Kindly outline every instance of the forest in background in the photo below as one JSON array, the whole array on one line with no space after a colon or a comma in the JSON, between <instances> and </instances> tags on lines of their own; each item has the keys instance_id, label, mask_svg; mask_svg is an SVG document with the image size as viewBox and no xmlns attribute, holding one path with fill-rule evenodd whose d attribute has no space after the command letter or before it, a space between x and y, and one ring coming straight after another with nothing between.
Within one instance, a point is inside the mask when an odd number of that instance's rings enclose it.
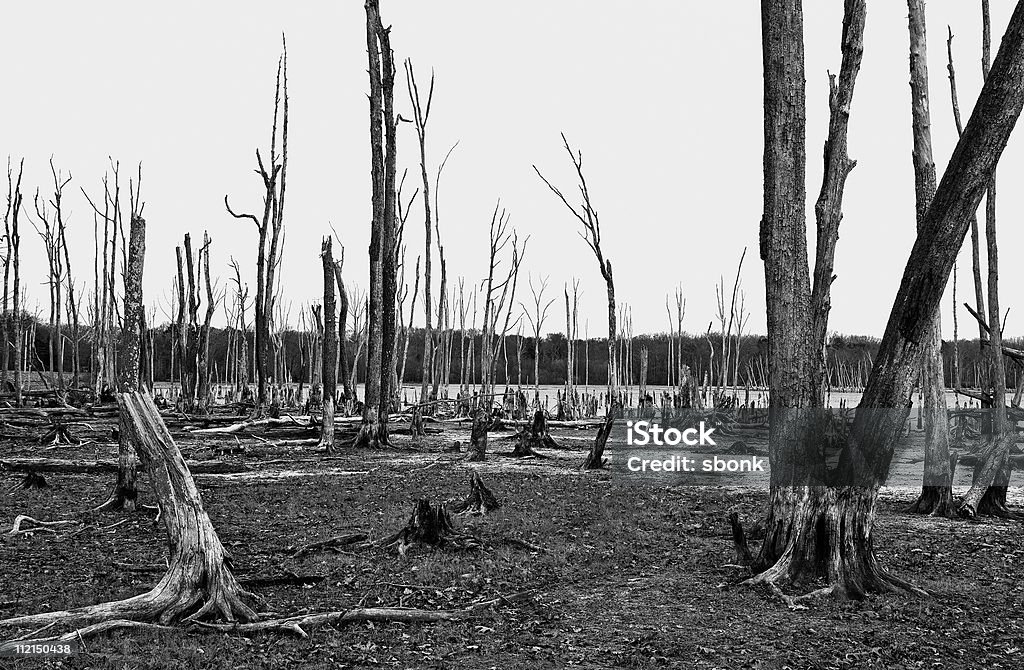
<instances>
[{"instance_id":1,"label":"forest in background","mask_svg":"<svg viewBox=\"0 0 1024 670\"><path fill-rule=\"evenodd\" d=\"M623 355L633 383L638 385L641 375L640 350L648 349L647 384L658 386L669 385L669 348L674 359L680 351L682 360L702 381L707 373L716 380L722 354L720 335L712 331L705 335L663 333L635 335L622 345L624 352L632 349L633 355ZM859 335L832 334L826 345L829 387L836 388L863 388L880 343L879 338ZM985 351L977 339L942 342L942 354L946 388L980 388L979 378L984 374ZM289 328L275 334L275 345L280 347L275 354L284 383L310 383L312 378L310 332ZM527 335L508 334L496 368L497 383L534 385L535 338ZM739 386L766 387L767 336L753 334L740 336L737 376L729 373L730 383ZM574 339L575 384L604 385L608 366L607 338ZM566 381L569 350L565 333L550 333L540 339L538 368L540 385L563 385ZM175 324L166 323L148 330L153 348L153 379L157 382L179 381L180 371L174 358ZM236 350L237 330L210 327L210 349L211 375L215 383L226 383L224 371L233 367L232 351ZM48 325L26 316L25 332L34 332L33 370L57 371L55 353L51 362L51 331ZM412 328L410 336L403 383L422 383L424 329ZM358 350L357 383L365 381L365 356L358 349L360 332L347 333L348 370L352 370ZM87 327L78 346L81 371L87 375L91 370L91 346ZM1016 387L1023 378L1015 365L1006 367L1006 386ZM462 359L454 356L451 365L452 383L462 379ZM466 331L467 349L472 339L474 351L481 351L480 331ZM63 371L71 373L73 352L71 342L66 343ZM1024 337L1004 339L1003 346L1024 351ZM252 351L254 334L247 332L248 351ZM250 370L250 381L256 378ZM955 382L959 371L960 383Z\"/></svg>"}]
</instances>

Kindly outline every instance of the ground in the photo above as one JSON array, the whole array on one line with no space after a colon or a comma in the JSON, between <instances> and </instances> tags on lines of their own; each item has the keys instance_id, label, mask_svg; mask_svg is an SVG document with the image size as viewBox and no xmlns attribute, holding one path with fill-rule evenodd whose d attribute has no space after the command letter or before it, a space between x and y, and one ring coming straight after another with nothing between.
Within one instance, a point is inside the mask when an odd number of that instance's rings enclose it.
<instances>
[{"instance_id":1,"label":"ground","mask_svg":"<svg viewBox=\"0 0 1024 670\"><path fill-rule=\"evenodd\" d=\"M396 435L394 451L350 451L325 461L310 446L279 447L243 437L246 454L215 457L254 464L274 460L267 471L281 471L283 461L298 461L286 476L268 479L197 475L204 503L242 581L293 574L323 577L314 584L252 587L281 615L381 605L451 610L503 595L508 600L465 621L432 624L364 623L312 629L308 640L273 633L249 638L224 634L116 633L85 640L85 652L65 661L0 659L0 667L139 668L438 668L938 668L1024 668L1024 543L1019 522L930 519L902 513L913 491L883 491L875 540L883 564L935 594L929 601L886 596L855 603L824 601L792 612L767 593L735 587L744 573L733 566L728 511L753 521L767 501L763 490L635 485L603 472L579 473L588 433L553 430L555 440L579 446L544 460L517 460L495 453L511 451L511 441L491 440L489 462L467 465L462 454L443 452L453 433L434 434L414 448L407 436ZM108 514L73 529L0 539L0 618L119 599L146 591L159 579L166 541L152 511L130 515ZM403 526L416 498L451 499L464 496L475 468L503 506L483 519L456 519L456 526L483 539L486 550L460 552L413 550L405 556L364 549L322 552L290 560L287 548L355 530L379 538ZM47 474L48 489L21 490L22 474L6 473L0 496L0 524L7 529L19 513L43 520L66 518L103 501L113 478L107 474ZM0 455L43 455L56 458L112 458L117 446L107 440L40 451L24 440L0 444ZM188 459L213 458L212 444L235 444L234 438L182 439L179 444ZM80 439L107 430L96 422L76 429ZM541 553L511 539L545 547ZM151 501L143 478L142 502Z\"/></svg>"}]
</instances>

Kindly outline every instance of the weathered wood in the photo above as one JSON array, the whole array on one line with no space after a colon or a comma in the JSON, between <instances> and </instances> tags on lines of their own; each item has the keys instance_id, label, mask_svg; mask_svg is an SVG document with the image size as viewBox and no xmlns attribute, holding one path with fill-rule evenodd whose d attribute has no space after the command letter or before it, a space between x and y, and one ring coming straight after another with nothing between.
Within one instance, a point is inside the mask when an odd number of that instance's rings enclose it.
<instances>
[{"instance_id":1,"label":"weathered wood","mask_svg":"<svg viewBox=\"0 0 1024 670\"><path fill-rule=\"evenodd\" d=\"M922 356L922 384L924 395L925 458L922 493L908 511L939 516L951 516L954 512L952 504L952 478L949 469L949 436L945 397L941 331L941 311L936 309ZM932 148L928 80L926 13L924 0L908 0L910 45L910 76L913 147L912 157L915 175L915 198L918 229L936 190L936 171Z\"/></svg>"},{"instance_id":2,"label":"weathered wood","mask_svg":"<svg viewBox=\"0 0 1024 670\"><path fill-rule=\"evenodd\" d=\"M491 425L492 417L485 407L480 407L475 412L473 416L473 420L470 443L469 461L482 461L486 460L487 441L487 434Z\"/></svg>"},{"instance_id":3,"label":"weathered wood","mask_svg":"<svg viewBox=\"0 0 1024 670\"><path fill-rule=\"evenodd\" d=\"M119 472L119 461L109 460L65 459L30 457L0 458L0 468L12 471L22 471L51 472L69 474L89 474ZM250 472L253 468L243 463L212 460L189 461L185 464L193 474L216 474Z\"/></svg>"},{"instance_id":4,"label":"weathered wood","mask_svg":"<svg viewBox=\"0 0 1024 670\"><path fill-rule=\"evenodd\" d=\"M338 334L336 316L335 281L335 265L333 257L331 239L327 237L322 241L321 256L323 271L323 304L324 336L322 342L322 376L323 413L322 414L320 447L328 453L334 453L334 421L337 380Z\"/></svg>"},{"instance_id":5,"label":"weathered wood","mask_svg":"<svg viewBox=\"0 0 1024 670\"><path fill-rule=\"evenodd\" d=\"M478 472L474 472L470 479L470 492L464 500L447 505L446 508L451 514L479 516L488 514L500 508L500 505L494 495L484 483Z\"/></svg>"},{"instance_id":6,"label":"weathered wood","mask_svg":"<svg viewBox=\"0 0 1024 670\"><path fill-rule=\"evenodd\" d=\"M183 620L196 621L219 617L230 622L247 622L256 620L257 616L251 605L259 600L241 588L232 573L230 556L221 543L204 509L201 497L189 470L148 394L144 392L131 391L118 394L118 404L125 417L124 423L147 471L162 512L161 516L167 535L170 555L166 574L151 591L123 600L82 607L73 610L49 612L15 617L0 621L0 626L19 627L46 624L82 625L117 619L168 624Z\"/></svg>"}]
</instances>

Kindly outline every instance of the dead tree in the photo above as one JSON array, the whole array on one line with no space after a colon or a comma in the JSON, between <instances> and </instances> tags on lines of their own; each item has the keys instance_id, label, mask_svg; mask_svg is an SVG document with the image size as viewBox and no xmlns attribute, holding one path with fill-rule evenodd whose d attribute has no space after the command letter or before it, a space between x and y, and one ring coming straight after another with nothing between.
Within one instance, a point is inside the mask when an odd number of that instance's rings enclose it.
<instances>
[{"instance_id":1,"label":"dead tree","mask_svg":"<svg viewBox=\"0 0 1024 670\"><path fill-rule=\"evenodd\" d=\"M213 282L210 273L209 261L211 240L208 234L204 231L204 242L199 252L199 266L205 289L206 308L202 325L199 330L197 346L197 382L198 408L202 414L210 414L212 397L211 388L210 334L212 318L218 302L215 298Z\"/></svg>"},{"instance_id":2,"label":"dead tree","mask_svg":"<svg viewBox=\"0 0 1024 670\"><path fill-rule=\"evenodd\" d=\"M1009 451L1013 441L1006 432L1016 435L1015 427L1008 425L1005 392L1006 374L1002 338L1002 324L999 303L998 276L999 268L996 222L996 180L994 169L986 193L986 231L988 310L987 328L983 328L989 335L987 351L983 351L988 364L988 380L991 390L990 402L991 410L989 446L975 471L972 486L961 505L960 513L966 516L975 516L979 514L1009 515L1006 503L1006 491L1010 478ZM983 76L986 81L990 75L991 51L991 34L989 0L982 0L982 64ZM986 395L983 387L982 396Z\"/></svg>"},{"instance_id":3,"label":"dead tree","mask_svg":"<svg viewBox=\"0 0 1024 670\"><path fill-rule=\"evenodd\" d=\"M500 508L500 504L492 492L484 483L478 472L474 471L470 479L470 491L465 499L456 503L449 503L444 507L448 512L455 515L480 516L488 514Z\"/></svg>"},{"instance_id":4,"label":"dead tree","mask_svg":"<svg viewBox=\"0 0 1024 670\"><path fill-rule=\"evenodd\" d=\"M356 446L379 446L389 443L387 423L391 403L390 380L392 345L395 334L395 297L397 293L394 250L396 230L396 121L393 107L394 69L389 30L384 28L380 17L379 0L368 0L365 4L367 48L369 64L372 209L371 235L369 249L370 268L369 303L367 311L367 367L363 419L355 441Z\"/></svg>"},{"instance_id":5,"label":"dead tree","mask_svg":"<svg viewBox=\"0 0 1024 670\"><path fill-rule=\"evenodd\" d=\"M270 357L271 321L273 316L275 278L280 259L284 218L288 156L288 116L289 106L287 64L287 46L284 40L277 70L269 165L265 165L260 150L256 150L257 167L264 189L264 203L262 215L233 212L226 194L224 200L226 211L236 219L250 220L256 227L258 235L257 254L257 282L255 304L255 365L258 388L257 395L257 413L263 413L270 404L269 387L271 372ZM280 154L277 148L279 134L281 139ZM279 112L281 116L280 130L278 126Z\"/></svg>"},{"instance_id":6,"label":"dead tree","mask_svg":"<svg viewBox=\"0 0 1024 670\"><path fill-rule=\"evenodd\" d=\"M236 320L235 326L238 334L237 341L237 350L235 354L235 362L234 373L236 393L240 395L248 383L248 333L245 314L247 310L246 305L248 301L249 289L247 284L242 283L239 263L232 257L231 264L234 271L235 293L237 307L235 312Z\"/></svg>"},{"instance_id":7,"label":"dead tree","mask_svg":"<svg viewBox=\"0 0 1024 670\"><path fill-rule=\"evenodd\" d=\"M350 379L348 366L346 332L349 308L349 300L342 274L344 254L344 248L342 248L342 258L335 263L334 270L335 282L337 286L338 298L338 376L341 380L343 388L342 393L342 399L347 404L355 398L354 379Z\"/></svg>"},{"instance_id":8,"label":"dead tree","mask_svg":"<svg viewBox=\"0 0 1024 670\"><path fill-rule=\"evenodd\" d=\"M20 279L20 234L19 221L23 203L21 188L24 160L19 162L17 179L13 177L12 167L8 161L8 195L5 216L5 236L7 240L7 253L5 257L5 324L9 317L13 327L14 372L13 379L16 406L21 407L23 403L23 327ZM13 270L12 293L12 311L9 316L6 310L7 292L7 276ZM5 344L5 364L6 362L6 341Z\"/></svg>"},{"instance_id":9,"label":"dead tree","mask_svg":"<svg viewBox=\"0 0 1024 670\"><path fill-rule=\"evenodd\" d=\"M520 244L516 231L509 228L509 217L503 208L499 213L500 201L492 214L489 237L489 257L488 274L483 283L484 309L484 320L481 336L481 395L488 404L494 391L498 348L509 330L512 311L518 280L519 269L523 259L528 239L523 240ZM501 253L510 244L508 268L503 277L496 275L502 262Z\"/></svg>"},{"instance_id":10,"label":"dead tree","mask_svg":"<svg viewBox=\"0 0 1024 670\"><path fill-rule=\"evenodd\" d=\"M543 410L537 409L534 413L534 418L529 428L524 428L520 433L515 447L511 455L515 457L544 457L535 450L539 448L557 449L558 445L550 435L548 429L546 416Z\"/></svg>"},{"instance_id":11,"label":"dead tree","mask_svg":"<svg viewBox=\"0 0 1024 670\"><path fill-rule=\"evenodd\" d=\"M480 462L486 460L488 433L492 420L491 414L485 406L480 406L474 411L472 425L468 460L472 462Z\"/></svg>"},{"instance_id":12,"label":"dead tree","mask_svg":"<svg viewBox=\"0 0 1024 670\"><path fill-rule=\"evenodd\" d=\"M887 477L896 444L902 435L927 333L968 227L1024 104L1024 1L1016 6L1001 47L975 109L932 199L909 257L874 365L848 438L842 442L837 468L825 469L821 439L814 429L815 412L804 410L818 397L807 373L817 354L806 314L800 307L810 296L802 206L804 163L803 30L799 0L764 0L763 11L765 94L765 209L761 231L761 253L765 262L768 296L771 402L776 411L771 423L770 450L773 466L767 532L750 583L765 583L781 594L778 584L827 577L827 592L860 598L867 591L922 591L884 571L873 552L872 531L878 491ZM863 17L864 3L847 0L846 28Z\"/></svg>"},{"instance_id":13,"label":"dead tree","mask_svg":"<svg viewBox=\"0 0 1024 670\"><path fill-rule=\"evenodd\" d=\"M950 470L949 436L944 387L944 376L941 346L941 313L937 308L922 359L922 386L924 391L925 437L924 480L920 497L910 508L912 512L942 516L952 516L952 474ZM910 76L916 209L918 230L936 189L936 170L932 151L930 110L928 87L926 13L924 0L908 0L910 44Z\"/></svg>"},{"instance_id":14,"label":"dead tree","mask_svg":"<svg viewBox=\"0 0 1024 670\"><path fill-rule=\"evenodd\" d=\"M593 206L582 168L583 159L581 151L573 152L563 132L562 137L564 146L573 163L578 180L582 201L578 208L571 205L559 189L550 183L541 173L537 167L533 166L538 176L580 222L583 229L580 235L591 249L599 265L602 277L606 284L608 303L608 376L607 392L610 404L616 393L616 383L618 368L615 337L617 333L615 292L611 260L605 258L601 246L601 230L598 214Z\"/></svg>"},{"instance_id":15,"label":"dead tree","mask_svg":"<svg viewBox=\"0 0 1024 670\"><path fill-rule=\"evenodd\" d=\"M534 338L534 401L539 407L539 364L541 335L544 322L547 318L548 310L553 303L554 298L544 303L544 293L547 287L548 277L539 278L539 287L535 287L531 276L528 280L533 300L533 314L525 306L521 304L523 312L532 327Z\"/></svg>"},{"instance_id":16,"label":"dead tree","mask_svg":"<svg viewBox=\"0 0 1024 670\"><path fill-rule=\"evenodd\" d=\"M432 294L431 289L432 265L432 228L434 223L431 211L431 196L426 157L426 130L432 102L435 81L433 71L431 75L429 89L425 107L422 103L411 59L406 59L405 64L406 80L419 146L425 222L424 289L424 314L425 318L424 335L422 377L419 403L429 401L428 390L433 370Z\"/></svg>"},{"instance_id":17,"label":"dead tree","mask_svg":"<svg viewBox=\"0 0 1024 670\"><path fill-rule=\"evenodd\" d=\"M321 255L324 282L323 299L324 336L322 342L322 385L323 407L320 442L319 446L329 453L334 453L334 421L337 378L338 334L336 316L335 281L335 264L332 253L331 239L327 236L322 243Z\"/></svg>"},{"instance_id":18,"label":"dead tree","mask_svg":"<svg viewBox=\"0 0 1024 670\"><path fill-rule=\"evenodd\" d=\"M86 606L71 610L49 612L16 617L0 621L0 625L9 627L52 626L79 626L114 620L125 620L169 624L181 621L204 621L218 618L232 622L250 622L258 618L253 608L259 599L240 587L232 572L230 553L222 545L203 506L202 500L193 478L150 397L144 392L133 391L118 394L119 411L124 415L122 422L129 432L128 438L135 447L149 474L153 489L162 510L161 518L167 535L169 549L168 570L158 584L150 591L124 600Z\"/></svg>"},{"instance_id":19,"label":"dead tree","mask_svg":"<svg viewBox=\"0 0 1024 670\"><path fill-rule=\"evenodd\" d=\"M119 393L137 393L142 385L140 372L144 316L143 307L143 284L146 244L146 223L142 215L144 206L139 195L139 191L136 187L132 190L131 205L131 215L127 255L124 278L125 311L117 350L119 359L117 363ZM114 486L106 501L94 511L135 511L138 495L137 480L138 456L129 439L131 428L125 425L125 416L119 413L118 450L118 469Z\"/></svg>"},{"instance_id":20,"label":"dead tree","mask_svg":"<svg viewBox=\"0 0 1024 670\"><path fill-rule=\"evenodd\" d=\"M578 334L578 317L579 279L573 279L573 292L571 302L567 284L564 288L566 314L567 368L566 376L565 396L568 407L568 418L573 419L577 415L574 398L576 393L575 386L576 367L575 344Z\"/></svg>"},{"instance_id":21,"label":"dead tree","mask_svg":"<svg viewBox=\"0 0 1024 670\"><path fill-rule=\"evenodd\" d=\"M608 439L614 426L616 415L617 403L612 403L608 408L605 414L604 421L599 429L591 448L580 469L586 470L601 469L607 464L607 459L603 457L604 450Z\"/></svg>"}]
</instances>

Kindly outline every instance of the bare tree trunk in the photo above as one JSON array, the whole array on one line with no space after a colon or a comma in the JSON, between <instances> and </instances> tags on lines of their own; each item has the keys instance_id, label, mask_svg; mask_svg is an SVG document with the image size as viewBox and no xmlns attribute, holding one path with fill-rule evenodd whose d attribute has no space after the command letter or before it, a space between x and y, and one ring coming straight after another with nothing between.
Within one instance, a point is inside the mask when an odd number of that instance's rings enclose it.
<instances>
[{"instance_id":1,"label":"bare tree trunk","mask_svg":"<svg viewBox=\"0 0 1024 670\"><path fill-rule=\"evenodd\" d=\"M766 170L765 216L762 228L762 248L769 287L769 346L772 351L772 494L767 536L756 566L761 572L751 582L795 581L820 575L828 577L829 590L856 597L867 591L921 591L883 571L874 555L871 533L878 490L887 477L894 449L903 431L916 373L936 308L975 211L1024 104L1024 1L1016 6L1001 47L970 122L959 141L927 212L912 250L849 439L843 444L837 469L826 472L820 444L808 431L814 413L790 409L808 405L813 394L798 374L813 353L799 338L802 319L796 311L782 329L781 312L794 309L806 292L797 276L789 292L779 293L772 280L791 276L783 271L799 256L802 215L801 183L793 177L802 174L803 61L801 8L798 0L764 0L762 28L765 36ZM789 350L778 351L771 339L792 344ZM791 449L776 440L783 428ZM789 264L782 265L782 252L790 252Z\"/></svg>"},{"instance_id":2,"label":"bare tree trunk","mask_svg":"<svg viewBox=\"0 0 1024 670\"><path fill-rule=\"evenodd\" d=\"M324 281L323 300L324 335L322 343L322 353L323 409L320 447L325 449L327 453L334 453L334 421L337 380L337 367L335 363L338 355L338 333L336 317L335 278L336 266L333 260L331 238L323 239L321 255Z\"/></svg>"},{"instance_id":3,"label":"bare tree trunk","mask_svg":"<svg viewBox=\"0 0 1024 670\"><path fill-rule=\"evenodd\" d=\"M202 326L199 332L197 357L199 409L204 414L209 414L211 410L211 376L209 351L211 322L216 305L213 292L209 264L210 245L211 241L208 235L204 231L204 243L200 253L200 269L204 279L206 298L206 309Z\"/></svg>"},{"instance_id":4,"label":"bare tree trunk","mask_svg":"<svg viewBox=\"0 0 1024 670\"><path fill-rule=\"evenodd\" d=\"M392 105L393 95L393 68L389 37L381 22L378 0L368 0L365 4L367 47L369 63L372 206L373 214L369 252L370 262L369 306L367 312L368 333L367 372L363 419L356 441L356 446L377 446L388 443L387 416L391 401L389 386L391 344L394 336L395 276L394 270L395 208L395 123Z\"/></svg>"},{"instance_id":5,"label":"bare tree trunk","mask_svg":"<svg viewBox=\"0 0 1024 670\"><path fill-rule=\"evenodd\" d=\"M925 449L924 480L920 497L911 507L909 511L936 516L951 516L954 511L952 505L952 476L950 465L947 416L944 389L944 377L941 345L941 311L936 309L922 358L922 386L924 391ZM936 189L936 170L932 152L930 111L928 88L926 13L924 0L908 0L910 44L910 72L916 207L918 233Z\"/></svg>"},{"instance_id":6,"label":"bare tree trunk","mask_svg":"<svg viewBox=\"0 0 1024 670\"><path fill-rule=\"evenodd\" d=\"M143 294L142 290L144 271L146 221L134 212L131 219L128 246L128 261L125 273L125 311L118 352L121 359L118 363L119 378L118 389L120 394L136 394L139 390L141 345L143 310ZM125 424L127 418L122 412L119 416L119 427L118 472L114 487L106 502L98 507L96 511L124 510L131 513L135 509L138 496L137 481L138 457L133 448L129 438L131 427Z\"/></svg>"}]
</instances>

